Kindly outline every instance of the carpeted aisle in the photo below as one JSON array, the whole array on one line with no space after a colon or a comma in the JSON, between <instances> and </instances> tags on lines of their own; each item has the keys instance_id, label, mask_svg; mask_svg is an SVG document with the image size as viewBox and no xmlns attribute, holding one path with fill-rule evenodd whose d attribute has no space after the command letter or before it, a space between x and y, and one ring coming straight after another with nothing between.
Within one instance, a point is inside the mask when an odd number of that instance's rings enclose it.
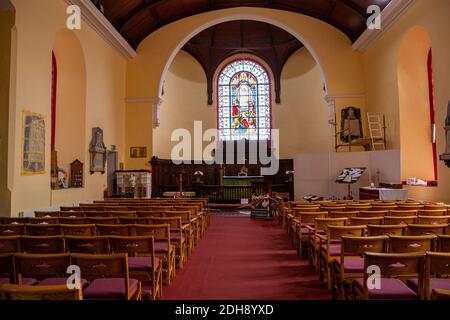
<instances>
[{"instance_id":1,"label":"carpeted aisle","mask_svg":"<svg viewBox=\"0 0 450 320\"><path fill-rule=\"evenodd\" d=\"M324 283L319 282L318 277L308 265L307 261L300 260L296 253L289 244L287 234L276 222L257 220L252 220L248 217L234 217L212 216L212 222L206 233L182 270L177 270L177 274L170 287L164 287L163 294L164 300L239 299L330 299L331 296Z\"/></svg>"}]
</instances>

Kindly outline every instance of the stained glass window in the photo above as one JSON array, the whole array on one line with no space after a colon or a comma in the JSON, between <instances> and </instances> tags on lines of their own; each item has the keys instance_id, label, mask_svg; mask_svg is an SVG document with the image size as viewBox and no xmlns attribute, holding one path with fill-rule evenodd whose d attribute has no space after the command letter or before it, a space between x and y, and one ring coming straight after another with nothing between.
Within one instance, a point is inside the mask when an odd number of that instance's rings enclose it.
<instances>
[{"instance_id":1,"label":"stained glass window","mask_svg":"<svg viewBox=\"0 0 450 320\"><path fill-rule=\"evenodd\" d=\"M270 81L267 71L258 63L249 59L240 59L232 62L224 67L218 77L218 104L217 108L219 139L222 141L247 139L248 140L270 140L271 118Z\"/></svg>"}]
</instances>

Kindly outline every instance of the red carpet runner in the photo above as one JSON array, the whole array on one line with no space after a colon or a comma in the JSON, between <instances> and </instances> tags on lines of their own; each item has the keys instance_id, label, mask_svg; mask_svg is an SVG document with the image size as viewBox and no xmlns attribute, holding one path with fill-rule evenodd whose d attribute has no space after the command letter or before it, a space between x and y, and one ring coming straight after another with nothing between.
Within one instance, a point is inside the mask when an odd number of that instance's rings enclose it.
<instances>
[{"instance_id":1,"label":"red carpet runner","mask_svg":"<svg viewBox=\"0 0 450 320\"><path fill-rule=\"evenodd\" d=\"M320 282L317 275L308 265L307 261L300 260L290 245L286 232L276 222L257 220L252 220L248 217L229 217L213 216L211 224L206 233L182 270L177 270L177 274L170 287L163 287L163 299L170 300L247 299L272 299L276 300L287 299L331 299L331 295L328 291L325 284Z\"/></svg>"}]
</instances>

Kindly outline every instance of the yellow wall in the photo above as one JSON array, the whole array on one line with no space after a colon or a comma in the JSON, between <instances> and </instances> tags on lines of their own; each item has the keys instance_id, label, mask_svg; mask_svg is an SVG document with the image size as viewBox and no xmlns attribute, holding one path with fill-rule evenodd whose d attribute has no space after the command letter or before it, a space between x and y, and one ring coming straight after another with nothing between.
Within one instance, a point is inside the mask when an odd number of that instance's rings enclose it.
<instances>
[{"instance_id":1,"label":"yellow wall","mask_svg":"<svg viewBox=\"0 0 450 320\"><path fill-rule=\"evenodd\" d=\"M86 130L85 126L86 118L86 74L84 56L80 43L76 36L70 30L61 30L56 34L54 47L53 50L55 55L57 67L56 119L55 142L55 149L57 152L57 161L58 167L70 174L70 163L77 159L85 163L85 136Z\"/></svg>"},{"instance_id":2,"label":"yellow wall","mask_svg":"<svg viewBox=\"0 0 450 320\"><path fill-rule=\"evenodd\" d=\"M418 25L423 27L428 31L431 41L433 56L433 63L436 105L437 143L437 154L442 154L445 149L445 140L443 127L447 111L447 105L450 98L450 47L450 39L448 35L450 28L450 21L447 16L450 11L450 2L446 0L436 0L430 1L418 0L415 5L363 54L366 91L367 111L377 111L386 114L388 131L387 137L390 148L402 148L400 134L408 139L408 132L403 133L400 126L400 119L398 86L397 67L400 47L405 36L410 29ZM442 201L450 201L450 169L446 167L443 162L439 161L438 166L438 174L439 184L438 188L428 187L410 187L410 196L415 198ZM415 161L418 168L422 165L419 161Z\"/></svg>"},{"instance_id":3,"label":"yellow wall","mask_svg":"<svg viewBox=\"0 0 450 320\"><path fill-rule=\"evenodd\" d=\"M402 179L405 180L410 177L414 177L426 180L434 180L434 170L433 153L431 139L430 109L429 96L428 73L427 59L431 45L428 33L423 27L414 27L405 35L399 50L398 61L398 86L400 117L400 126L401 134L400 138L402 167Z\"/></svg>"},{"instance_id":4,"label":"yellow wall","mask_svg":"<svg viewBox=\"0 0 450 320\"><path fill-rule=\"evenodd\" d=\"M141 43L137 50L138 56L128 62L127 69L127 98L133 99L152 98L160 98L161 91L160 86L166 78L166 72L178 51L187 40L199 32L217 23L233 20L246 19L264 21L285 29L301 40L319 63L322 74L325 78L329 94L358 94L364 92L364 80L360 54L352 50L350 41L342 32L328 24L316 19L307 16L285 11L261 8L240 7L204 13L182 19L167 25L154 32Z\"/></svg>"},{"instance_id":5,"label":"yellow wall","mask_svg":"<svg viewBox=\"0 0 450 320\"><path fill-rule=\"evenodd\" d=\"M11 106L13 117L9 134L14 144L10 150L11 167L10 184L12 195L12 204L11 213L16 216L19 211L41 208L91 199L98 199L102 197L103 188L106 184L106 175L89 173L89 154L87 148L90 141L93 127L101 127L104 131L104 139L108 149L113 144L118 146L120 162L124 160L125 86L126 60L86 24L82 22L82 29L73 32L80 41L85 57L86 71L86 106L84 148L84 159L79 159L85 163L85 187L81 190L65 190L51 192L50 187L50 139L51 83L51 54L58 31L66 28L66 2L62 0L42 0L38 1L20 0L12 0L16 10L17 45L16 64L13 74L15 91ZM46 115L46 173L42 175L20 176L20 161L22 153L21 111L23 108Z\"/></svg>"},{"instance_id":6,"label":"yellow wall","mask_svg":"<svg viewBox=\"0 0 450 320\"><path fill-rule=\"evenodd\" d=\"M324 99L323 80L319 69L313 58L306 49L301 49L290 57L283 70L281 81L282 99L280 104L275 104L272 100L272 107L273 129L280 129L280 158L293 158L298 152L320 152L329 151L331 147L331 134L330 127L327 122L328 109ZM206 77L199 63L190 55L183 51L179 51L170 68L165 81L163 101L161 108L161 126L153 130L153 141L154 155L167 159L171 158L171 149L179 142L171 142L171 134L175 129L182 128L189 130L192 140L194 136L194 121L202 121L203 131L216 128L216 98L213 105L207 105L206 92ZM197 159L194 154L194 147L192 144L191 155L184 158L188 159ZM209 142L204 142L202 147L206 147Z\"/></svg>"},{"instance_id":7,"label":"yellow wall","mask_svg":"<svg viewBox=\"0 0 450 320\"><path fill-rule=\"evenodd\" d=\"M14 9L8 1L4 0L0 0L0 74L2 75L0 78L0 216L5 215L10 211L10 203L11 197L10 192L8 189L8 134L9 114L10 92L11 49L11 43L12 41L11 30L14 25L15 15Z\"/></svg>"}]
</instances>

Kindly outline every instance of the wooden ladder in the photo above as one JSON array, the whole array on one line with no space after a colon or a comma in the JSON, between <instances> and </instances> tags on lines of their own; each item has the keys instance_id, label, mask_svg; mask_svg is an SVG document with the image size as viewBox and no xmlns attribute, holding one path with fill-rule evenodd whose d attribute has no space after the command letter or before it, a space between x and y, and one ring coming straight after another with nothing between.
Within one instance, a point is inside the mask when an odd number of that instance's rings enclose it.
<instances>
[{"instance_id":1,"label":"wooden ladder","mask_svg":"<svg viewBox=\"0 0 450 320\"><path fill-rule=\"evenodd\" d=\"M371 143L371 146L373 151L378 150L385 150L386 148L384 133L384 124L382 124L382 118L380 114L378 113L372 113L368 112L367 115L368 125ZM383 117L383 121L384 123L384 119Z\"/></svg>"}]
</instances>

